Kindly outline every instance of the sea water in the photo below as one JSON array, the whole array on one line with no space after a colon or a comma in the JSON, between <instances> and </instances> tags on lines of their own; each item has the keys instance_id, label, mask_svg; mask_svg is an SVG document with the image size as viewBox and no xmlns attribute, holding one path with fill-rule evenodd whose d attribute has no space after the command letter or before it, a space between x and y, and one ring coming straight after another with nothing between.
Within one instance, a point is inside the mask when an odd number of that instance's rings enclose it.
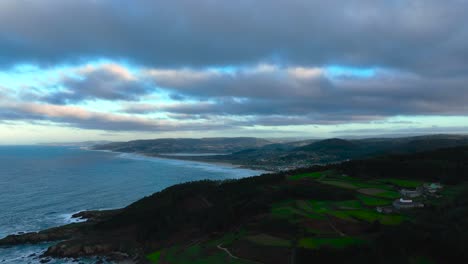
<instances>
[{"instance_id":1,"label":"sea water","mask_svg":"<svg viewBox=\"0 0 468 264\"><path fill-rule=\"evenodd\" d=\"M172 185L184 182L206 179L214 180L233 179L256 175L262 172L226 166L195 162L155 158L132 154L124 154L109 152L84 150L77 147L25 146L0 146L0 239L9 234L36 231L73 222L71 215L82 210L107 209L124 207L137 200ZM51 243L35 245L26 245L0 249L0 263L39 263L38 257ZM72 260L60 260L49 263L68 263Z\"/></svg>"}]
</instances>

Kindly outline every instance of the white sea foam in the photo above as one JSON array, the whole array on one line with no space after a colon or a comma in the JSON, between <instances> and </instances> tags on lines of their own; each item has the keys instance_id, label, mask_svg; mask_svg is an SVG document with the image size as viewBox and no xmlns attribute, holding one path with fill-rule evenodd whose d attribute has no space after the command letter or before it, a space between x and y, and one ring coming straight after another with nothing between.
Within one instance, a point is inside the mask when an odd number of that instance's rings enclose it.
<instances>
[{"instance_id":1,"label":"white sea foam","mask_svg":"<svg viewBox=\"0 0 468 264\"><path fill-rule=\"evenodd\" d=\"M87 220L85 219L73 217L74 214L81 212L82 211L76 211L78 212L64 214L60 214L60 218L64 220L62 221L66 224L75 223L86 222Z\"/></svg>"}]
</instances>

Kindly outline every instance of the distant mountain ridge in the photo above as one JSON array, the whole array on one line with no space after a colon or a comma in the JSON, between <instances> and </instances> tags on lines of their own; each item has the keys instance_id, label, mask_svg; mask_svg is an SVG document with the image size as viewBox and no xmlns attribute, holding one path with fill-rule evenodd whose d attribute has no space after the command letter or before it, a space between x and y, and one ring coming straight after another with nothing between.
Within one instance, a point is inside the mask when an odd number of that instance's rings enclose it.
<instances>
[{"instance_id":1,"label":"distant mountain ridge","mask_svg":"<svg viewBox=\"0 0 468 264\"><path fill-rule=\"evenodd\" d=\"M301 151L325 151L338 150L336 151L351 150L356 149L358 146L354 143L351 141L346 140L338 138L334 138L330 139L327 139L315 142L312 143L302 147L297 148L296 150Z\"/></svg>"},{"instance_id":2,"label":"distant mountain ridge","mask_svg":"<svg viewBox=\"0 0 468 264\"><path fill-rule=\"evenodd\" d=\"M223 154L230 153L253 147L261 147L272 143L273 142L263 139L248 137L236 137L234 138L203 138L199 139L187 138L170 138L146 140L138 140L126 142L118 142L95 146L94 149L110 150L120 152L136 152L150 154L190 153L214 153Z\"/></svg>"},{"instance_id":3,"label":"distant mountain ridge","mask_svg":"<svg viewBox=\"0 0 468 264\"><path fill-rule=\"evenodd\" d=\"M112 143L112 141L100 140L96 140L98 141L92 141L72 142L63 142L43 143L37 145L48 146L67 146L86 147L92 147L98 145L102 145Z\"/></svg>"},{"instance_id":4,"label":"distant mountain ridge","mask_svg":"<svg viewBox=\"0 0 468 264\"><path fill-rule=\"evenodd\" d=\"M155 156L165 156L165 154L182 153L213 153L213 156L176 156L181 159L215 162L226 162L269 171L291 169L310 166L317 164L329 164L351 159L364 158L387 154L405 154L451 147L468 146L468 136L458 135L430 135L402 138L382 138L354 139L350 140L338 138L333 138L322 140L304 140L293 142L279 143L264 139L244 137L236 138L168 139L142 140L114 143L96 146L95 148L120 152L140 153Z\"/></svg>"}]
</instances>

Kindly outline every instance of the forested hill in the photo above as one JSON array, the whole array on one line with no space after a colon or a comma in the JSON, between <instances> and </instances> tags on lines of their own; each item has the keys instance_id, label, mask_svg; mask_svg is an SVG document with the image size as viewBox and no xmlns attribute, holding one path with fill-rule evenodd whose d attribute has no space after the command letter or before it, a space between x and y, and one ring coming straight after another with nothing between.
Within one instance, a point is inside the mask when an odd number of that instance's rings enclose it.
<instances>
[{"instance_id":1,"label":"forested hill","mask_svg":"<svg viewBox=\"0 0 468 264\"><path fill-rule=\"evenodd\" d=\"M146 154L183 153L214 153L223 154L230 153L253 147L261 147L273 143L264 139L245 137L238 137L236 138L203 138L199 139L187 138L170 138L146 140L139 140L124 142L117 142L98 145L94 146L94 149L103 150L109 150L119 152L134 152Z\"/></svg>"},{"instance_id":2,"label":"forested hill","mask_svg":"<svg viewBox=\"0 0 468 264\"><path fill-rule=\"evenodd\" d=\"M315 141L302 144L303 142L294 142L269 144L259 147L252 147L227 155L196 157L178 157L203 161L216 161L227 162L270 171L285 170L294 169L319 164L326 164L340 162L352 159L367 158L380 155L395 154L406 154L433 150L442 148L462 146L468 146L468 137L456 135L434 135L430 136L424 136L401 138L374 138L354 140L348 140L336 138Z\"/></svg>"},{"instance_id":3,"label":"forested hill","mask_svg":"<svg viewBox=\"0 0 468 264\"><path fill-rule=\"evenodd\" d=\"M450 184L454 184L468 180L468 147L458 147L454 148L444 148L426 152L419 152L409 155L388 155L375 157L370 159L360 160L355 160L336 165L337 169L351 176L356 176L368 178L399 178L429 181L435 181Z\"/></svg>"}]
</instances>

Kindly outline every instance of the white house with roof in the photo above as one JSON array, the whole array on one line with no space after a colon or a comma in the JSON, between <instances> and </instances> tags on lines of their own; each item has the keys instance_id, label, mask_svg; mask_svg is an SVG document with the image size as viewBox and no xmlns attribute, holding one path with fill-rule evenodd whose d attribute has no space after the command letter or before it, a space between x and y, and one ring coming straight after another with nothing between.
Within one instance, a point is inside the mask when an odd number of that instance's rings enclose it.
<instances>
[{"instance_id":1,"label":"white house with roof","mask_svg":"<svg viewBox=\"0 0 468 264\"><path fill-rule=\"evenodd\" d=\"M401 199L398 199L393 202L393 206L397 209L406 209L417 208L421 208L425 205L420 202L417 202L411 199L403 198L399 198Z\"/></svg>"}]
</instances>

